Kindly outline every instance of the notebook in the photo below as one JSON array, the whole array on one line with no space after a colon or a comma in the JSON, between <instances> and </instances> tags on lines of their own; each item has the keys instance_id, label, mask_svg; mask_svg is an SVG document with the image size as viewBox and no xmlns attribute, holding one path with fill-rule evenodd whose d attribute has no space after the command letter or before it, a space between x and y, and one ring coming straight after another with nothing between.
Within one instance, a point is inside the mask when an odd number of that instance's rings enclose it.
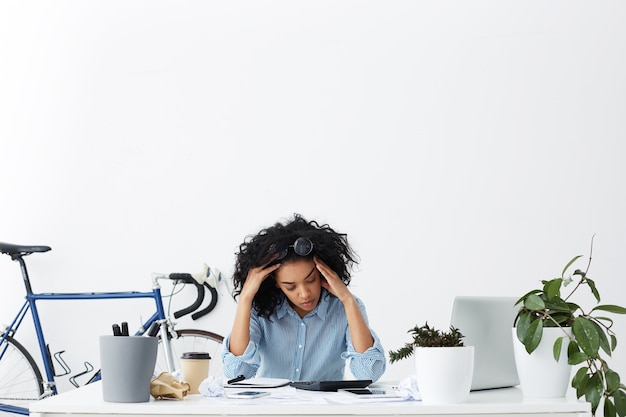
<instances>
[{"instance_id":1,"label":"notebook","mask_svg":"<svg viewBox=\"0 0 626 417\"><path fill-rule=\"evenodd\" d=\"M450 323L464 335L463 342L465 346L474 346L474 370L471 390L477 390L508 387L518 385L519 381L513 351L512 329L514 320L517 313L517 308L514 304L518 299L514 297L457 296L454 301Z\"/></svg>"}]
</instances>

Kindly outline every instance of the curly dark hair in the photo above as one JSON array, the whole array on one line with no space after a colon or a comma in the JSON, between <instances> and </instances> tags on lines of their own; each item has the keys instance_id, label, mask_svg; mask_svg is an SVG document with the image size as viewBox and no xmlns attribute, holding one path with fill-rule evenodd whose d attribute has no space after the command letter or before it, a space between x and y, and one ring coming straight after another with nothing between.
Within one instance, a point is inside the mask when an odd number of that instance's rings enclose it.
<instances>
[{"instance_id":1,"label":"curly dark hair","mask_svg":"<svg viewBox=\"0 0 626 417\"><path fill-rule=\"evenodd\" d=\"M288 250L287 256L281 259L280 263L286 263L299 259L311 259L316 256L338 274L339 278L348 286L351 279L351 270L358 262L358 257L349 244L346 234L338 233L326 224L320 225L315 221L308 221L299 214L294 214L293 218L285 223L277 223L270 227L263 229L255 235L247 236L243 243L239 246L239 251L236 255L235 269L233 275L233 297L236 301L242 289L250 269L270 263L280 253L294 243L297 238L302 237L308 238L313 244L313 251L304 257L297 254L292 250ZM277 306L283 301L283 293L275 284L275 278L272 273L262 284L253 301L253 307L261 317L269 317Z\"/></svg>"}]
</instances>

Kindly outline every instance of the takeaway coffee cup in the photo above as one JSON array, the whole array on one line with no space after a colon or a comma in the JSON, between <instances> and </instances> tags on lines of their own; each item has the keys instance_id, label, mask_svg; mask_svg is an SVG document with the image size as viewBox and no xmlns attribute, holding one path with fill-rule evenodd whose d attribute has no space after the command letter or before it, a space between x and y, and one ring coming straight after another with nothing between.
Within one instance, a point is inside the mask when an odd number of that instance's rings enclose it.
<instances>
[{"instance_id":1,"label":"takeaway coffee cup","mask_svg":"<svg viewBox=\"0 0 626 417\"><path fill-rule=\"evenodd\" d=\"M124 403L146 402L150 400L150 384L155 368L158 345L158 341L156 337L134 336L100 336L100 353L103 397L104 401Z\"/></svg>"},{"instance_id":2,"label":"takeaway coffee cup","mask_svg":"<svg viewBox=\"0 0 626 417\"><path fill-rule=\"evenodd\" d=\"M180 358L181 370L183 379L190 385L190 393L195 394L200 393L198 389L201 382L208 377L209 367L211 357L209 353L203 352L184 352Z\"/></svg>"}]
</instances>

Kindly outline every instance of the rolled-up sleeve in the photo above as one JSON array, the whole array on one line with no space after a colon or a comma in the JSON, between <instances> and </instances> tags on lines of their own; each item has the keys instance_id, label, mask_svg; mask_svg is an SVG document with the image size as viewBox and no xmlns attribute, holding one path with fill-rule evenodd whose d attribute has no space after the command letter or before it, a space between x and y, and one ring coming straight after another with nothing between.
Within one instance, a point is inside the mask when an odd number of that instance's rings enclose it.
<instances>
[{"instance_id":1,"label":"rolled-up sleeve","mask_svg":"<svg viewBox=\"0 0 626 417\"><path fill-rule=\"evenodd\" d=\"M384 349L377 334L370 328L370 331L374 340L374 344L363 353L357 352L352 345L349 329L346 333L346 337L347 351L342 354L342 358L349 360L349 367L355 378L360 379L370 379L375 382L382 376L386 369L386 361L384 353ZM369 327L366 310L364 305L360 299L356 298L362 315Z\"/></svg>"},{"instance_id":2,"label":"rolled-up sleeve","mask_svg":"<svg viewBox=\"0 0 626 417\"><path fill-rule=\"evenodd\" d=\"M250 340L243 354L238 356L231 353L229 350L230 339L231 335L229 334L223 344L222 359L224 376L227 378L233 378L242 375L248 379L255 376L260 366L260 356L258 353L259 342L262 336L262 332L256 314L252 314L250 324Z\"/></svg>"},{"instance_id":3,"label":"rolled-up sleeve","mask_svg":"<svg viewBox=\"0 0 626 417\"><path fill-rule=\"evenodd\" d=\"M253 377L256 373L260 365L257 354L257 343L250 341L243 354L239 356L232 354L229 349L230 334L223 343L222 358L224 376L227 378L233 378L240 375L244 375L247 379Z\"/></svg>"},{"instance_id":4,"label":"rolled-up sleeve","mask_svg":"<svg viewBox=\"0 0 626 417\"><path fill-rule=\"evenodd\" d=\"M370 329L371 332L374 339L374 345L362 353L356 352L350 342L348 342L348 350L342 354L342 358L350 360L349 367L356 379L371 379L372 381L376 381L384 374L386 367L386 362L383 348L377 335Z\"/></svg>"}]
</instances>

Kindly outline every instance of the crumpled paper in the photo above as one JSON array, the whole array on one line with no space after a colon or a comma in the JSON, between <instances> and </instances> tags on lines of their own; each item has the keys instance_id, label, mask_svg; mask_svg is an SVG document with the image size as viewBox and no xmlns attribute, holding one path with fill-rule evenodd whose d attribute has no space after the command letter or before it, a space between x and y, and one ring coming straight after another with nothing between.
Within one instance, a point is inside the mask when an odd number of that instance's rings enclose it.
<instances>
[{"instance_id":1,"label":"crumpled paper","mask_svg":"<svg viewBox=\"0 0 626 417\"><path fill-rule=\"evenodd\" d=\"M198 390L203 396L210 397L218 397L224 395L224 385L223 378L213 376L209 376L200 383Z\"/></svg>"},{"instance_id":2,"label":"crumpled paper","mask_svg":"<svg viewBox=\"0 0 626 417\"><path fill-rule=\"evenodd\" d=\"M156 399L177 399L181 400L190 392L190 386L187 382L181 381L171 374L166 372L162 372L155 378L150 381L150 394Z\"/></svg>"},{"instance_id":3,"label":"crumpled paper","mask_svg":"<svg viewBox=\"0 0 626 417\"><path fill-rule=\"evenodd\" d=\"M398 387L398 392L402 398L409 400L410 399L417 400L421 400L421 395L420 395L417 383L417 379L415 375L412 375L400 381Z\"/></svg>"}]
</instances>

